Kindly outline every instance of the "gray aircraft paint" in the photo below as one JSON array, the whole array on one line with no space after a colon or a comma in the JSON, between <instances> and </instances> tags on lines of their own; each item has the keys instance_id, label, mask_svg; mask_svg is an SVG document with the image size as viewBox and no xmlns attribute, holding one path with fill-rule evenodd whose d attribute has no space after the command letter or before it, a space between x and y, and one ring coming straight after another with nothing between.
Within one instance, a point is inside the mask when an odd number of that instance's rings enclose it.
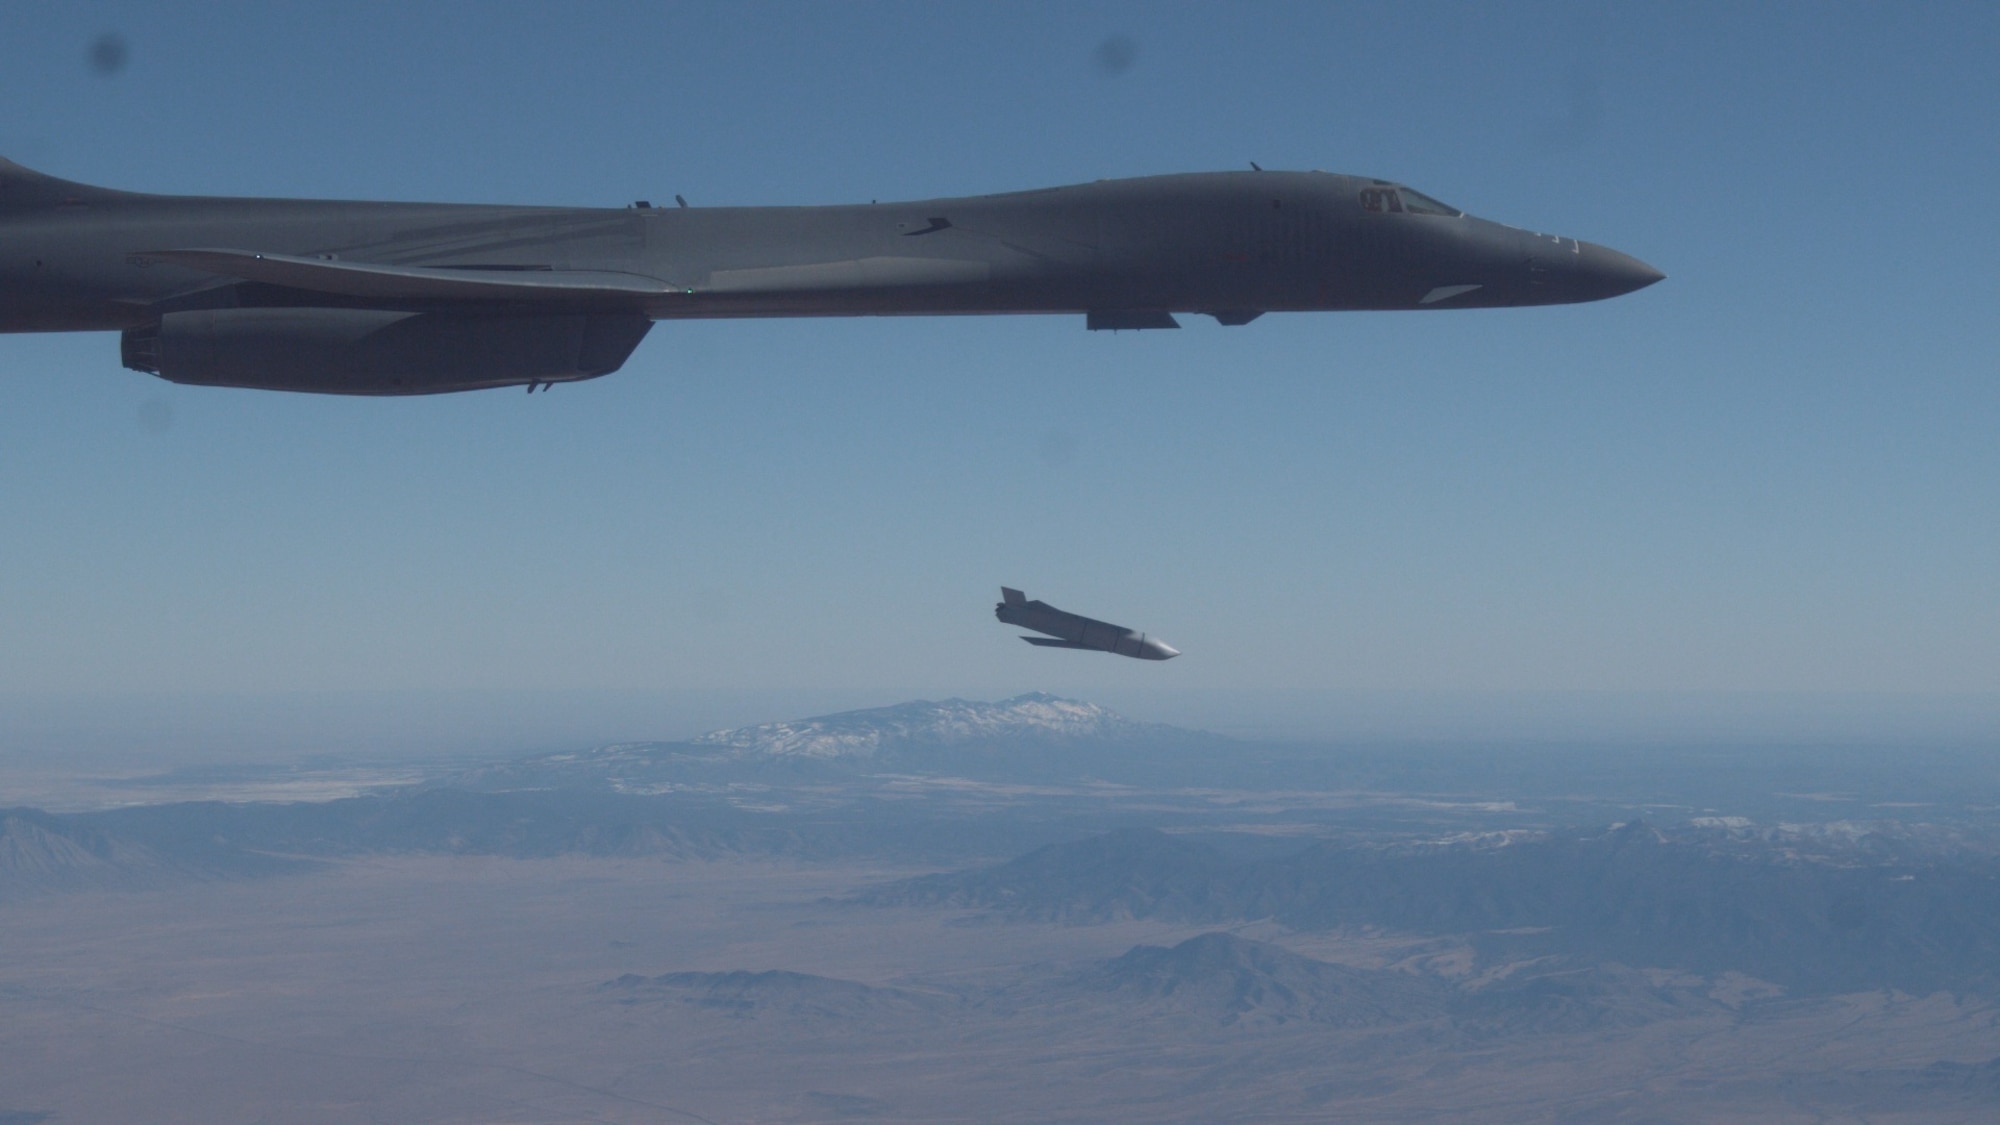
<instances>
[{"instance_id":1,"label":"gray aircraft paint","mask_svg":"<svg viewBox=\"0 0 2000 1125\"><path fill-rule=\"evenodd\" d=\"M1043 637L1021 637L1027 643L1038 646L1102 651L1145 660L1167 660L1179 655L1180 651L1141 632L1060 610L1038 600L1028 601L1022 591L1002 586L1003 600L995 606L995 617L1003 623L1047 634Z\"/></svg>"},{"instance_id":2,"label":"gray aircraft paint","mask_svg":"<svg viewBox=\"0 0 2000 1125\"><path fill-rule=\"evenodd\" d=\"M123 330L126 364L178 381L339 393L403 394L570 381L615 371L655 321L694 318L885 315L1082 314L1092 329L1175 328L1174 313L1205 313L1231 326L1270 312L1466 308L1572 303L1623 295L1663 276L1637 259L1588 242L1539 234L1461 214L1391 182L1328 173L1260 171L1163 175L977 197L840 206L593 209L155 196L73 184L0 160L0 332Z\"/></svg>"}]
</instances>

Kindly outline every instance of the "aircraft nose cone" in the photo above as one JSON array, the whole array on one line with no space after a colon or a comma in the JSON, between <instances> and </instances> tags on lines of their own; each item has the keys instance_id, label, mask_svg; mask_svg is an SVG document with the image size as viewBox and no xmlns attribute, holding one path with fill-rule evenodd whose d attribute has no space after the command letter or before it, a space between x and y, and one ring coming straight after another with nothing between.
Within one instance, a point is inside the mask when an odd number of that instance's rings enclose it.
<instances>
[{"instance_id":1,"label":"aircraft nose cone","mask_svg":"<svg viewBox=\"0 0 2000 1125\"><path fill-rule=\"evenodd\" d=\"M1143 644L1142 650L1143 658L1157 660L1166 660L1180 655L1180 651L1160 641L1148 638Z\"/></svg>"},{"instance_id":2,"label":"aircraft nose cone","mask_svg":"<svg viewBox=\"0 0 2000 1125\"><path fill-rule=\"evenodd\" d=\"M1582 286L1590 295L1584 299L1602 299L1626 294L1656 283L1665 277L1664 273L1637 258L1597 244L1579 243L1577 274Z\"/></svg>"}]
</instances>

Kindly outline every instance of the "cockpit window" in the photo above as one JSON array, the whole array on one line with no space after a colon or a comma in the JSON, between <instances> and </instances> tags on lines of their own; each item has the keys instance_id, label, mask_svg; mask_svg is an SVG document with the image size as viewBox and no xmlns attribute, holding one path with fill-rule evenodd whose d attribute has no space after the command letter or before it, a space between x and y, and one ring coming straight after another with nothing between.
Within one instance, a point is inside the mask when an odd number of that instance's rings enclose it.
<instances>
[{"instance_id":1,"label":"cockpit window","mask_svg":"<svg viewBox=\"0 0 2000 1125\"><path fill-rule=\"evenodd\" d=\"M1403 209L1395 191L1387 188L1373 187L1361 190L1359 198L1363 211L1378 213L1395 211L1400 213Z\"/></svg>"},{"instance_id":2,"label":"cockpit window","mask_svg":"<svg viewBox=\"0 0 2000 1125\"><path fill-rule=\"evenodd\" d=\"M1436 200L1403 186L1399 191L1404 209L1411 213L1455 217L1460 217L1463 213Z\"/></svg>"},{"instance_id":3,"label":"cockpit window","mask_svg":"<svg viewBox=\"0 0 2000 1125\"><path fill-rule=\"evenodd\" d=\"M1438 201L1408 188L1371 187L1360 190L1359 201L1364 211L1375 213L1407 213L1459 217L1463 213Z\"/></svg>"}]
</instances>

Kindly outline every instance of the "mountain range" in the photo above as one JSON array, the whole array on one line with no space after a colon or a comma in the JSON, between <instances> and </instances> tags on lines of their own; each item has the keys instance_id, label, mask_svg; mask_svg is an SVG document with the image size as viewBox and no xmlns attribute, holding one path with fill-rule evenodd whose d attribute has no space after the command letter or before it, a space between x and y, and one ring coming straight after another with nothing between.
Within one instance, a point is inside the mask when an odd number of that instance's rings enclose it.
<instances>
[{"instance_id":1,"label":"mountain range","mask_svg":"<svg viewBox=\"0 0 2000 1125\"><path fill-rule=\"evenodd\" d=\"M37 894L83 890L130 890L156 888L194 881L233 879L302 872L319 866L309 860L273 855L198 838L169 842L148 841L130 832L108 831L77 817L56 815L33 809L0 809L0 901Z\"/></svg>"},{"instance_id":2,"label":"mountain range","mask_svg":"<svg viewBox=\"0 0 2000 1125\"><path fill-rule=\"evenodd\" d=\"M1739 818L1707 816L1669 827L1632 819L1607 827L1516 826L1476 833L1440 831L1458 812L1431 796L1396 796L1394 821L1365 821L1366 808L1341 795L1294 822L1255 819L1295 790L1231 790L1209 805L1167 802L1174 764L1229 762L1241 748L1210 735L1133 721L1097 706L1037 693L995 703L930 701L715 732L683 741L629 744L522 758L354 798L283 803L186 802L57 815L22 808L0 813L0 898L76 889L142 887L308 870L319 860L380 853L709 857L726 855L873 856L954 867L1005 854L1017 858L884 884L855 897L856 905L943 907L1017 918L1085 924L1136 918L1219 926L1264 919L1301 932L1374 927L1400 934L1464 935L1487 965L1566 957L1587 968L1616 964L1705 975L1738 972L1797 991L2000 987L2000 856L1976 828L1893 822L1759 828ZM1597 978L1567 977L1543 986L1556 1003ZM1489 823L1522 825L1515 806L1496 801ZM1146 784L1076 785L1122 771ZM1068 788L1021 784L1035 775L1067 778Z\"/></svg>"},{"instance_id":3,"label":"mountain range","mask_svg":"<svg viewBox=\"0 0 2000 1125\"><path fill-rule=\"evenodd\" d=\"M1167 946L1137 944L1118 956L1069 967L1033 966L996 977L946 978L881 985L782 970L666 973L652 978L630 973L600 987L624 1005L668 1004L740 1019L777 1019L795 1023L869 1025L879 1029L939 1024L941 1017L1026 1021L1104 1019L1127 1027L1146 1020L1198 1030L1239 1032L1305 1026L1333 1029L1385 1029L1407 1024L1435 1024L1466 1042L1516 1032L1566 1034L1636 1027L1664 1019L1727 1018L1743 1004L1724 981L1549 956L1512 963L1490 973L1453 978L1411 968L1361 968L1330 962L1226 931L1210 931Z\"/></svg>"},{"instance_id":4,"label":"mountain range","mask_svg":"<svg viewBox=\"0 0 2000 1125\"><path fill-rule=\"evenodd\" d=\"M1938 988L2000 988L2000 866L1984 856L1873 854L1864 843L1803 853L1797 843L1700 825L1672 829L1634 822L1601 829L1492 837L1427 845L1326 842L1275 858L1232 860L1213 847L1152 830L1127 830L1037 850L1005 864L895 882L858 895L859 904L971 907L1021 919L1097 922L1139 917L1210 924L1265 919L1302 931L1373 927L1411 934L1468 935L1486 963L1557 956L1712 974L1734 971L1813 993L1893 986L1919 995Z\"/></svg>"},{"instance_id":5,"label":"mountain range","mask_svg":"<svg viewBox=\"0 0 2000 1125\"><path fill-rule=\"evenodd\" d=\"M1035 692L993 703L951 699L939 702L915 701L893 706L845 712L822 717L710 732L690 740L690 745L721 750L736 758L885 759L912 752L971 745L998 746L1028 742L1071 743L1088 740L1120 741L1159 736L1176 737L1192 732L1132 720L1098 705Z\"/></svg>"},{"instance_id":6,"label":"mountain range","mask_svg":"<svg viewBox=\"0 0 2000 1125\"><path fill-rule=\"evenodd\" d=\"M995 703L963 700L923 701L710 732L682 741L620 743L590 749L543 754L454 773L441 781L451 787L484 790L559 788L646 794L672 791L673 786L736 780L838 778L870 773L963 773L969 776L1037 780L1130 772L1196 751L1226 746L1227 740L1209 733L1132 720L1099 705L1031 692Z\"/></svg>"},{"instance_id":7,"label":"mountain range","mask_svg":"<svg viewBox=\"0 0 2000 1125\"><path fill-rule=\"evenodd\" d=\"M1444 1016L1451 987L1436 977L1400 971L1354 968L1300 955L1277 945L1218 931L1202 934L1171 946L1137 945L1120 956L1075 967L1034 967L994 979L923 981L894 985L877 985L782 970L670 973L652 977L629 974L601 986L623 1004L672 1003L739 1018L780 1018L821 1022L926 1023L945 1013L975 1012L994 1018L1046 1017L1055 1008L1117 1013L1117 1019L1154 1018L1211 1028L1247 1028L1299 1023L1348 1028L1375 1027Z\"/></svg>"}]
</instances>

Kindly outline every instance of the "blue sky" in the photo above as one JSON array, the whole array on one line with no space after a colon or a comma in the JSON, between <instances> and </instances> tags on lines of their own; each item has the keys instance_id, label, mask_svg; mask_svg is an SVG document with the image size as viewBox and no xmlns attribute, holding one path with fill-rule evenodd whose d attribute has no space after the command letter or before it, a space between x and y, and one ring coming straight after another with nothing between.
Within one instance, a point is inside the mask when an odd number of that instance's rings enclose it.
<instances>
[{"instance_id":1,"label":"blue sky","mask_svg":"<svg viewBox=\"0 0 2000 1125\"><path fill-rule=\"evenodd\" d=\"M1597 728L1773 697L1797 731L1916 729L1918 712L2000 714L2000 377L2000 217L2000 10L1991 5L951 4L7 5L0 17L0 154L69 179L161 192L611 205L683 194L696 205L904 199L1258 163L1393 177L1485 217L1605 243L1660 265L1668 281L1616 302L1557 309L1274 316L1235 330L1192 319L1180 333L1087 334L1076 317L661 324L620 374L554 390L366 401L178 387L119 368L113 335L0 337L0 743L60 741L66 727L112 730L105 699L181 720L189 744L255 710L288 749L331 743L330 713L430 714L427 739L641 737L838 706L1043 689L1188 723L1339 734L1345 715L1422 715L1449 697L1472 735L1538 699L1589 697ZM1188 654L1164 666L1029 649L989 617L999 583L1162 635ZM128 46L122 69L94 70L90 44L109 31ZM1130 42L1131 66L1108 74L1094 53L1111 36ZM250 702L314 697L294 712Z\"/></svg>"}]
</instances>

